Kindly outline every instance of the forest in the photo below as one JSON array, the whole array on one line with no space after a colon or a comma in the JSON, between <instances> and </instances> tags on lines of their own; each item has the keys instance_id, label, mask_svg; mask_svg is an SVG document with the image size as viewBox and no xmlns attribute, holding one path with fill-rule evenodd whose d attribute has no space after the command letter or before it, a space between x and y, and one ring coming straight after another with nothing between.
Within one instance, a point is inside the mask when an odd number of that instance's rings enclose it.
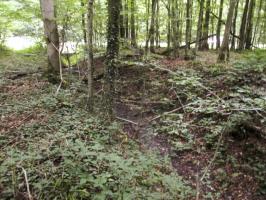
<instances>
[{"instance_id":1,"label":"forest","mask_svg":"<svg viewBox=\"0 0 266 200\"><path fill-rule=\"evenodd\" d=\"M79 200L83 199L94 200L266 200L266 0L0 0L0 200Z\"/></svg>"}]
</instances>

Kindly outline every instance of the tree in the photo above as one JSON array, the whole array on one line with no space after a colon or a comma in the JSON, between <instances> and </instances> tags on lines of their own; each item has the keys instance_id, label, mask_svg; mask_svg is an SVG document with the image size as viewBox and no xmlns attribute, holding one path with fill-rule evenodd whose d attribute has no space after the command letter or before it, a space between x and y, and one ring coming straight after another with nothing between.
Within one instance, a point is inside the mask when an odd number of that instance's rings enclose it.
<instances>
[{"instance_id":1,"label":"tree","mask_svg":"<svg viewBox=\"0 0 266 200\"><path fill-rule=\"evenodd\" d=\"M220 47L220 35L221 31L222 21L223 8L224 0L220 0L219 15L219 16L217 24L217 31L216 36L217 40L216 47L218 50Z\"/></svg>"},{"instance_id":2,"label":"tree","mask_svg":"<svg viewBox=\"0 0 266 200\"><path fill-rule=\"evenodd\" d=\"M200 48L202 50L208 50L209 48L208 40L209 28L210 17L211 7L211 0L207 0L206 2L206 6L205 19L203 27L203 38L204 38L201 43Z\"/></svg>"},{"instance_id":3,"label":"tree","mask_svg":"<svg viewBox=\"0 0 266 200\"><path fill-rule=\"evenodd\" d=\"M249 5L250 0L246 0L244 9L241 21L241 25L239 35L239 39L238 50L243 50L245 48L246 38L247 21L247 20Z\"/></svg>"},{"instance_id":4,"label":"tree","mask_svg":"<svg viewBox=\"0 0 266 200\"><path fill-rule=\"evenodd\" d=\"M171 23L172 31L171 38L173 45L173 55L174 57L178 57L179 55L179 50L178 52L179 46L179 14L178 2L176 0L172 0L171 3L171 8L170 6L171 12Z\"/></svg>"},{"instance_id":5,"label":"tree","mask_svg":"<svg viewBox=\"0 0 266 200\"><path fill-rule=\"evenodd\" d=\"M128 6L128 0L125 0L124 13L125 13L124 16L124 22L125 26L124 24L125 30L125 36L127 40L129 37L129 18L128 11L129 13Z\"/></svg>"},{"instance_id":6,"label":"tree","mask_svg":"<svg viewBox=\"0 0 266 200\"><path fill-rule=\"evenodd\" d=\"M54 81L55 76L53 75L58 75L60 71L59 50L59 37L57 24L56 20L55 7L54 0L40 0L41 11L43 20L44 28L44 32L47 45L48 63L48 72L51 77Z\"/></svg>"},{"instance_id":7,"label":"tree","mask_svg":"<svg viewBox=\"0 0 266 200\"><path fill-rule=\"evenodd\" d=\"M188 52L190 48L191 36L192 15L192 11L191 13L192 7L192 2L191 0L187 0L186 5L186 44L185 55L185 59L189 59L189 57Z\"/></svg>"},{"instance_id":8,"label":"tree","mask_svg":"<svg viewBox=\"0 0 266 200\"><path fill-rule=\"evenodd\" d=\"M259 3L258 11L257 16L256 22L254 30L254 34L252 43L254 43L256 38L256 34L258 30L259 24L261 20L261 13L263 4L263 0L260 0Z\"/></svg>"},{"instance_id":9,"label":"tree","mask_svg":"<svg viewBox=\"0 0 266 200\"><path fill-rule=\"evenodd\" d=\"M152 9L152 13L150 26L150 34L149 32L150 36L149 36L150 38L150 52L155 53L155 21L156 11L157 1L159 0L152 0L152 6L151 4Z\"/></svg>"},{"instance_id":10,"label":"tree","mask_svg":"<svg viewBox=\"0 0 266 200\"><path fill-rule=\"evenodd\" d=\"M237 1L237 2L234 13L234 17L232 27L232 35L233 35L231 43L231 50L235 50L236 44L236 37L233 36L236 35L236 26L238 13L239 1Z\"/></svg>"},{"instance_id":11,"label":"tree","mask_svg":"<svg viewBox=\"0 0 266 200\"><path fill-rule=\"evenodd\" d=\"M200 46L200 42L202 37L202 32L203 22L203 18L204 4L205 0L200 0L200 5L199 14L197 26L197 31L196 44L194 54L195 52L195 55L198 50Z\"/></svg>"},{"instance_id":12,"label":"tree","mask_svg":"<svg viewBox=\"0 0 266 200\"><path fill-rule=\"evenodd\" d=\"M251 49L253 44L252 45L253 29L253 20L255 4L256 1L254 0L250 0L249 10L248 12L247 21L246 38L245 45L245 49Z\"/></svg>"},{"instance_id":13,"label":"tree","mask_svg":"<svg viewBox=\"0 0 266 200\"><path fill-rule=\"evenodd\" d=\"M87 36L86 27L85 16L85 12L83 10L85 6L85 4L83 0L81 0L82 15L81 16L81 23L83 31L83 38L85 45L87 42Z\"/></svg>"},{"instance_id":14,"label":"tree","mask_svg":"<svg viewBox=\"0 0 266 200\"><path fill-rule=\"evenodd\" d=\"M131 44L134 48L135 47L137 46L136 37L135 21L135 0L131 0L131 18L130 22L131 30Z\"/></svg>"},{"instance_id":15,"label":"tree","mask_svg":"<svg viewBox=\"0 0 266 200\"><path fill-rule=\"evenodd\" d=\"M88 59L87 59L88 77L88 107L91 112L93 109L93 6L94 0L88 0L88 17L87 28L88 32L87 47L87 53Z\"/></svg>"},{"instance_id":16,"label":"tree","mask_svg":"<svg viewBox=\"0 0 266 200\"><path fill-rule=\"evenodd\" d=\"M119 21L120 9L120 5L119 1L115 0L108 0L108 21L107 28L108 26L107 33L107 49L106 56L105 77L105 88L106 108L107 112L110 119L113 118L113 98L115 90L115 81L114 83L115 75L116 59L118 58L119 50Z\"/></svg>"},{"instance_id":17,"label":"tree","mask_svg":"<svg viewBox=\"0 0 266 200\"><path fill-rule=\"evenodd\" d=\"M229 59L229 41L230 31L232 24L234 14L234 10L238 0L230 0L230 4L228 14L226 23L225 28L223 41L221 47L219 51L218 60L218 62L224 62L224 61Z\"/></svg>"},{"instance_id":18,"label":"tree","mask_svg":"<svg viewBox=\"0 0 266 200\"><path fill-rule=\"evenodd\" d=\"M123 40L125 37L125 27L124 24L125 26L124 21L124 15L123 11L124 9L123 4L123 0L119 0L120 2L120 11L121 9L120 16L120 36Z\"/></svg>"}]
</instances>

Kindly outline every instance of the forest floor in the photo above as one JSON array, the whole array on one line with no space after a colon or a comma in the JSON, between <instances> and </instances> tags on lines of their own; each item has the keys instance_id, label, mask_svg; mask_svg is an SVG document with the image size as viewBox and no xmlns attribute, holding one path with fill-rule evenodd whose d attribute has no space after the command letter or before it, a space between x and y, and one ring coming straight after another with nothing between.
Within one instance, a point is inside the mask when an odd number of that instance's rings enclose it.
<instances>
[{"instance_id":1,"label":"forest floor","mask_svg":"<svg viewBox=\"0 0 266 200\"><path fill-rule=\"evenodd\" d=\"M122 51L122 63L117 72L115 108L117 121L109 125L101 116L102 110L102 80L98 80L95 85L96 96L96 114L91 115L85 110L86 84L82 81L78 81L77 76L71 73L64 74L69 83L67 87L63 88L55 95L58 85L53 85L43 78L38 69L44 65L45 59L39 55L9 52L0 57L0 109L1 113L0 130L0 175L0 195L5 199L29 199L29 194L35 199L49 199L56 197L60 199L187 199L220 199L259 200L265 199L266 193L266 68L265 51L248 52L241 54L233 54L230 63L216 64L216 52L201 52L195 61L185 61L181 59L172 59L164 56L152 55L145 60L136 57L128 51ZM98 73L102 72L102 59L95 61Z\"/></svg>"}]
</instances>

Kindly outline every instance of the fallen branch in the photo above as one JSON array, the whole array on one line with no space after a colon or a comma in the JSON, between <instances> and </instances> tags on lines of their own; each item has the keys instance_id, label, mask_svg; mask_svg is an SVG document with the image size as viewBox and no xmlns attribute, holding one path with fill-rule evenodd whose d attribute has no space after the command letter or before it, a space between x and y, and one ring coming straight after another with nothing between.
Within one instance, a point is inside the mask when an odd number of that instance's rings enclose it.
<instances>
[{"instance_id":1,"label":"fallen branch","mask_svg":"<svg viewBox=\"0 0 266 200\"><path fill-rule=\"evenodd\" d=\"M175 49L171 48L169 49L168 49L161 53L161 55L170 55L168 54L174 50ZM199 41L200 43L202 41L210 38L216 36L216 34L211 34L213 35L210 35L206 37L201 38ZM194 44L198 42L197 40L193 41L188 44L190 45ZM180 46L179 49L182 49L186 47L186 45L182 45L184 46Z\"/></svg>"},{"instance_id":2,"label":"fallen branch","mask_svg":"<svg viewBox=\"0 0 266 200\"><path fill-rule=\"evenodd\" d=\"M116 117L116 119L130 123L138 126L139 124L130 120L119 117Z\"/></svg>"},{"instance_id":3,"label":"fallen branch","mask_svg":"<svg viewBox=\"0 0 266 200\"><path fill-rule=\"evenodd\" d=\"M186 107L190 106L192 103L189 103L185 105L170 111L164 113L155 117L148 121L151 122L160 118L166 115L174 113L180 110L185 108Z\"/></svg>"}]
</instances>

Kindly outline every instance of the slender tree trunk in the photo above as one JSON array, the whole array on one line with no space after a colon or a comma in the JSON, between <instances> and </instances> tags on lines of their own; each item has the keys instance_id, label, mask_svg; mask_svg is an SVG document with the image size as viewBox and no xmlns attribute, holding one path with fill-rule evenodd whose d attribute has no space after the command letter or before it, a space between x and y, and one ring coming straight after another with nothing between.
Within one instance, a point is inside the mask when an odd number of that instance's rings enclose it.
<instances>
[{"instance_id":1,"label":"slender tree trunk","mask_svg":"<svg viewBox=\"0 0 266 200\"><path fill-rule=\"evenodd\" d=\"M216 36L217 34L216 38L217 38L216 48L219 49L220 47L220 36L221 32L222 20L223 8L224 0L220 0L219 15L219 16L217 24L217 31Z\"/></svg>"},{"instance_id":2,"label":"slender tree trunk","mask_svg":"<svg viewBox=\"0 0 266 200\"><path fill-rule=\"evenodd\" d=\"M115 77L116 59L118 58L119 50L119 21L120 9L120 5L119 1L115 0L108 0L108 20L107 41L107 48L106 57L105 78L105 91L106 109L108 114L108 118L111 119L113 118L113 106L114 102L113 101L115 90L115 83L114 81Z\"/></svg>"},{"instance_id":3,"label":"slender tree trunk","mask_svg":"<svg viewBox=\"0 0 266 200\"><path fill-rule=\"evenodd\" d=\"M167 9L168 16L167 25L167 48L170 49L171 43L171 0L168 0Z\"/></svg>"},{"instance_id":4,"label":"slender tree trunk","mask_svg":"<svg viewBox=\"0 0 266 200\"><path fill-rule=\"evenodd\" d=\"M160 11L159 0L157 0L156 15L156 47L159 48L160 46L160 20L159 22L160 18Z\"/></svg>"},{"instance_id":5,"label":"slender tree trunk","mask_svg":"<svg viewBox=\"0 0 266 200\"><path fill-rule=\"evenodd\" d=\"M120 13L120 36L123 40L125 37L125 33L124 20L124 16L123 12ZM123 0L120 0L120 6L121 12L123 10Z\"/></svg>"},{"instance_id":6,"label":"slender tree trunk","mask_svg":"<svg viewBox=\"0 0 266 200\"><path fill-rule=\"evenodd\" d=\"M88 40L87 53L88 59L87 63L88 71L88 107L91 112L93 109L93 6L94 0L88 0L88 21L87 25L88 33L88 37L87 42Z\"/></svg>"},{"instance_id":7,"label":"slender tree trunk","mask_svg":"<svg viewBox=\"0 0 266 200\"><path fill-rule=\"evenodd\" d=\"M235 35L236 35L236 25L238 13L239 2L238 0L235 8L234 15L234 16L232 28L232 34ZM231 46L231 50L235 50L236 46L236 38L234 37L232 37Z\"/></svg>"},{"instance_id":8,"label":"slender tree trunk","mask_svg":"<svg viewBox=\"0 0 266 200\"><path fill-rule=\"evenodd\" d=\"M150 9L150 0L145 0L146 10L146 17L147 15L146 24L146 37L145 50L145 54L149 53L148 52L149 47L150 35L149 23Z\"/></svg>"},{"instance_id":9,"label":"slender tree trunk","mask_svg":"<svg viewBox=\"0 0 266 200\"><path fill-rule=\"evenodd\" d=\"M128 6L128 0L125 0L125 7L124 12L125 10L125 17L124 15L125 19L125 22L124 20L125 26L124 25L125 28L125 36L128 40L129 38L129 18L128 11L129 13Z\"/></svg>"},{"instance_id":10,"label":"slender tree trunk","mask_svg":"<svg viewBox=\"0 0 266 200\"><path fill-rule=\"evenodd\" d=\"M43 19L44 27L44 32L47 45L48 63L48 73L55 78L55 76L53 75L58 75L60 71L59 50L59 36L58 29L56 21L56 17L54 0L40 0L41 11Z\"/></svg>"},{"instance_id":11,"label":"slender tree trunk","mask_svg":"<svg viewBox=\"0 0 266 200\"><path fill-rule=\"evenodd\" d=\"M171 37L173 46L173 53L175 58L178 57L179 57L179 18L178 20L179 16L178 2L176 0L172 0L171 11L171 21L172 33Z\"/></svg>"},{"instance_id":12,"label":"slender tree trunk","mask_svg":"<svg viewBox=\"0 0 266 200\"><path fill-rule=\"evenodd\" d=\"M206 8L205 19L203 27L203 38L208 38L209 30L210 15L211 7L211 0L207 0L206 4ZM209 48L208 39L204 39L201 44L200 49L203 50L208 50Z\"/></svg>"},{"instance_id":13,"label":"slender tree trunk","mask_svg":"<svg viewBox=\"0 0 266 200\"><path fill-rule=\"evenodd\" d=\"M245 48L246 40L246 35L247 23L247 19L249 7L249 0L246 0L244 11L242 17L240 31L239 35L239 39L238 50L243 50Z\"/></svg>"},{"instance_id":14,"label":"slender tree trunk","mask_svg":"<svg viewBox=\"0 0 266 200\"><path fill-rule=\"evenodd\" d=\"M200 3L200 7L198 20L197 29L197 33L196 42L194 54L196 54L196 53L198 50L200 46L202 36L203 22L203 16L204 6L205 0L201 0Z\"/></svg>"},{"instance_id":15,"label":"slender tree trunk","mask_svg":"<svg viewBox=\"0 0 266 200\"><path fill-rule=\"evenodd\" d=\"M256 39L257 34L259 25L259 23L261 20L261 13L263 4L263 0L260 0L259 3L258 11L257 16L256 22L254 30L253 41L252 39L252 43L253 45Z\"/></svg>"},{"instance_id":16,"label":"slender tree trunk","mask_svg":"<svg viewBox=\"0 0 266 200\"><path fill-rule=\"evenodd\" d=\"M83 38L85 45L87 42L87 36L86 27L85 14L83 10L82 11L82 17L81 22L82 24ZM81 0L81 8L84 9L85 5L83 1L84 0Z\"/></svg>"},{"instance_id":17,"label":"slender tree trunk","mask_svg":"<svg viewBox=\"0 0 266 200\"><path fill-rule=\"evenodd\" d=\"M232 24L234 14L234 10L237 2L239 0L230 0L230 4L228 14L226 23L225 28L224 36L223 40L222 45L219 51L218 62L224 62L225 60L229 60L229 41L230 31Z\"/></svg>"},{"instance_id":18,"label":"slender tree trunk","mask_svg":"<svg viewBox=\"0 0 266 200\"><path fill-rule=\"evenodd\" d=\"M135 23L135 0L131 0L131 24L130 22L131 26L131 45L134 47L138 46L137 45L136 38L136 33L135 26L136 28Z\"/></svg>"},{"instance_id":19,"label":"slender tree trunk","mask_svg":"<svg viewBox=\"0 0 266 200\"><path fill-rule=\"evenodd\" d=\"M246 40L246 44L245 49L251 49L253 45L252 43L253 29L253 20L255 4L256 0L250 0L249 11L248 10L247 25Z\"/></svg>"},{"instance_id":20,"label":"slender tree trunk","mask_svg":"<svg viewBox=\"0 0 266 200\"><path fill-rule=\"evenodd\" d=\"M262 39L265 34L266 26L266 19L265 21L266 17L266 4L264 1L264 6L263 11L264 13L262 18L263 20L260 27L260 30L257 42L258 45L260 45ZM264 45L263 46L264 48Z\"/></svg>"},{"instance_id":21,"label":"slender tree trunk","mask_svg":"<svg viewBox=\"0 0 266 200\"><path fill-rule=\"evenodd\" d=\"M191 24L192 20L191 16L192 2L191 0L187 0L186 5L186 42L185 55L185 59L188 60L189 58L189 53L188 53L190 48L191 36Z\"/></svg>"},{"instance_id":22,"label":"slender tree trunk","mask_svg":"<svg viewBox=\"0 0 266 200\"><path fill-rule=\"evenodd\" d=\"M155 22L156 10L157 0L152 0L152 12L150 28L150 51L151 53L155 53Z\"/></svg>"}]
</instances>

